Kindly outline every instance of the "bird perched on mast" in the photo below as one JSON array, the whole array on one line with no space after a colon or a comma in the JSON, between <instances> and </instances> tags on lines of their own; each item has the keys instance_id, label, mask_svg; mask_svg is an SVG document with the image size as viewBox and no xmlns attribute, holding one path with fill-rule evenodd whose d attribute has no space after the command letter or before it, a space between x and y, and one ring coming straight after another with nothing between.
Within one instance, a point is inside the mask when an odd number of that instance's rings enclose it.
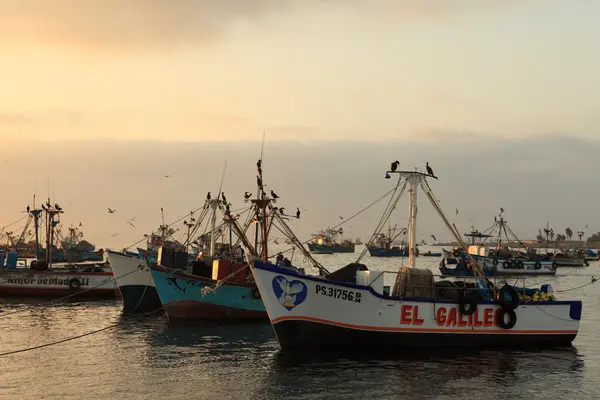
<instances>
[{"instance_id":1,"label":"bird perched on mast","mask_svg":"<svg viewBox=\"0 0 600 400\"><path fill-rule=\"evenodd\" d=\"M208 192L206 198L206 200L210 200L211 198L211 192Z\"/></svg>"},{"instance_id":2,"label":"bird perched on mast","mask_svg":"<svg viewBox=\"0 0 600 400\"><path fill-rule=\"evenodd\" d=\"M227 201L226 197L224 192L221 192L221 194L222 200L224 204L228 204Z\"/></svg>"},{"instance_id":3,"label":"bird perched on mast","mask_svg":"<svg viewBox=\"0 0 600 400\"><path fill-rule=\"evenodd\" d=\"M396 171L398 169L400 162L397 160L391 163L391 171Z\"/></svg>"},{"instance_id":4,"label":"bird perched on mast","mask_svg":"<svg viewBox=\"0 0 600 400\"><path fill-rule=\"evenodd\" d=\"M280 197L272 190L271 189L270 193L273 199L277 199Z\"/></svg>"},{"instance_id":5,"label":"bird perched on mast","mask_svg":"<svg viewBox=\"0 0 600 400\"><path fill-rule=\"evenodd\" d=\"M299 219L301 214L301 213L298 207L297 206L296 217L297 218Z\"/></svg>"},{"instance_id":6,"label":"bird perched on mast","mask_svg":"<svg viewBox=\"0 0 600 400\"><path fill-rule=\"evenodd\" d=\"M245 192L244 197L245 200L247 200L251 197L251 193L247 192Z\"/></svg>"},{"instance_id":7,"label":"bird perched on mast","mask_svg":"<svg viewBox=\"0 0 600 400\"><path fill-rule=\"evenodd\" d=\"M437 179L437 178L434 174L433 170L432 169L429 165L427 161L426 163L426 168L428 175L430 175L432 177Z\"/></svg>"}]
</instances>

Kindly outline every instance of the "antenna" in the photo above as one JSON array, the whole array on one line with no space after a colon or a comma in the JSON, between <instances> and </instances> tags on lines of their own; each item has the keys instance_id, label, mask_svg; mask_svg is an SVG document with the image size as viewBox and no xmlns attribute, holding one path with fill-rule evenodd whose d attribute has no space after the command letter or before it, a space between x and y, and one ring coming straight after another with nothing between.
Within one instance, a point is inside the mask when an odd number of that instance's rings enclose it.
<instances>
[{"instance_id":1,"label":"antenna","mask_svg":"<svg viewBox=\"0 0 600 400\"><path fill-rule=\"evenodd\" d=\"M260 158L261 160L263 159L264 151L265 137L266 133L267 132L263 131L263 137L261 147L261 154Z\"/></svg>"},{"instance_id":2,"label":"antenna","mask_svg":"<svg viewBox=\"0 0 600 400\"><path fill-rule=\"evenodd\" d=\"M217 200L220 198L221 193L224 180L226 169L227 163L227 159L225 162L223 171L222 176L218 193Z\"/></svg>"}]
</instances>

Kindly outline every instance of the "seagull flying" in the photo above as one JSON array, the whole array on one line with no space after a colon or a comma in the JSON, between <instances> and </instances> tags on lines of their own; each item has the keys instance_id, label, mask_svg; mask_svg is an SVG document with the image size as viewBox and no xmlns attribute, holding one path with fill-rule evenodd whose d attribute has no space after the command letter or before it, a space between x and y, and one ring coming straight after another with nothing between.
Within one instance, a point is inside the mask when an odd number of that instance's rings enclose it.
<instances>
[{"instance_id":1,"label":"seagull flying","mask_svg":"<svg viewBox=\"0 0 600 400\"><path fill-rule=\"evenodd\" d=\"M117 211L110 208L108 208L108 213L111 214L115 213Z\"/></svg>"}]
</instances>

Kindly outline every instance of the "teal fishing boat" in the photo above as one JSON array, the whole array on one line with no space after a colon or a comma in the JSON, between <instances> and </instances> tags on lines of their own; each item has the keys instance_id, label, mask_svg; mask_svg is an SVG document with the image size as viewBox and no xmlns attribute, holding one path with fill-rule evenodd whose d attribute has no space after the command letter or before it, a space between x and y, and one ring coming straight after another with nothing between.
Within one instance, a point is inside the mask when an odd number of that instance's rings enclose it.
<instances>
[{"instance_id":1,"label":"teal fishing boat","mask_svg":"<svg viewBox=\"0 0 600 400\"><path fill-rule=\"evenodd\" d=\"M248 209L249 214L246 225L242 226L238 222L239 215L234 216L230 211L230 205L220 192L215 200L207 196L203 213L193 229L197 230L206 219L210 225L210 232L217 232L220 227L216 224L218 210L223 217L221 226L228 230L230 235L230 251L217 253L216 248L217 235L212 235L208 254L187 265L172 260L184 260L186 257L164 257L159 253L158 265L149 268L160 299L169 320L191 319L208 320L236 319L268 319L260 294L255 284L241 245L245 247L251 255L268 261L268 231L274 219L281 218L280 211L271 205L275 196L269 196L263 191L261 161L258 161L258 177L259 197L253 200L245 196L245 201L252 204ZM254 245L245 234L251 226L255 226L255 236ZM299 270L290 266L286 268Z\"/></svg>"}]
</instances>

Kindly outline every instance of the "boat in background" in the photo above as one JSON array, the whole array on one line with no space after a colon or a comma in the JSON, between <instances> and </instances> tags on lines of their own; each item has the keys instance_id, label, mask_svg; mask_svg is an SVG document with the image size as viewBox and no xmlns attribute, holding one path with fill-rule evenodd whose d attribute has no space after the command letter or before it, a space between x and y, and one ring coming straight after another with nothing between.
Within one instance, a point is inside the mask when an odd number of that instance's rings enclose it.
<instances>
[{"instance_id":1,"label":"boat in background","mask_svg":"<svg viewBox=\"0 0 600 400\"><path fill-rule=\"evenodd\" d=\"M398 199L410 184L409 264L395 272L395 282L390 292L384 285L385 272L371 271L364 265L357 262L349 265L325 277L308 276L273 265L257 258L251 259L253 273L279 343L283 350L293 349L316 350L340 347L350 350L401 347L521 347L567 345L574 340L578 332L582 308L582 301L555 301L551 284L527 289L505 284L501 289L479 274L473 283L445 281L435 282L431 270L415 269L416 191L421 187L445 224L466 250L466 245L451 227L426 179L433 175L412 171L387 171L386 178L393 172L400 175L396 189L403 184ZM473 271L479 271L477 264L470 258Z\"/></svg>"},{"instance_id":2,"label":"boat in background","mask_svg":"<svg viewBox=\"0 0 600 400\"><path fill-rule=\"evenodd\" d=\"M351 253L354 253L355 249L355 244L348 240L343 240L343 230L341 227L338 229L332 227L312 235L311 241L307 243L309 249L312 253L317 254ZM341 241L337 240L338 235L341 236Z\"/></svg>"},{"instance_id":3,"label":"boat in background","mask_svg":"<svg viewBox=\"0 0 600 400\"><path fill-rule=\"evenodd\" d=\"M27 207L28 218L25 230L33 223L35 230L35 240L36 254L40 254L39 233L39 225L41 213L46 213L46 250L44 259L39 258L22 266L18 265L18 254L14 252L8 252L4 261L4 253L0 258L0 296L39 297L64 297L77 294L77 298L116 298L117 292L112 270L107 262L87 262L59 264L53 264L52 249L56 248L54 244L56 226L60 223L59 217L63 212L58 204L52 206L49 201L39 209Z\"/></svg>"}]
</instances>

